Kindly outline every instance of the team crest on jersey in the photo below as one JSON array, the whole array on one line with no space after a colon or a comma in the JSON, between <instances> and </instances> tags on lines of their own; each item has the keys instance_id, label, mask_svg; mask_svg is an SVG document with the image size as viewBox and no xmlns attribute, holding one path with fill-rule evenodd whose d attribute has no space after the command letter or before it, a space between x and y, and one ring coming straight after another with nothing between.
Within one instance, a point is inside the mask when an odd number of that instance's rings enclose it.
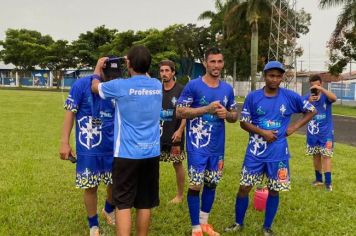
<instances>
[{"instance_id":1,"label":"team crest on jersey","mask_svg":"<svg viewBox=\"0 0 356 236\"><path fill-rule=\"evenodd\" d=\"M79 140L80 144L87 148L89 150L101 144L102 138L101 125L93 125L92 118L91 116L85 116L78 120L79 134Z\"/></svg>"},{"instance_id":2,"label":"team crest on jersey","mask_svg":"<svg viewBox=\"0 0 356 236\"><path fill-rule=\"evenodd\" d=\"M171 100L173 106L176 106L177 100L177 98L173 96Z\"/></svg>"},{"instance_id":3,"label":"team crest on jersey","mask_svg":"<svg viewBox=\"0 0 356 236\"><path fill-rule=\"evenodd\" d=\"M280 162L278 166L279 169L278 170L277 174L278 182L284 183L288 182L289 178L288 173L288 169L284 163L282 162Z\"/></svg>"},{"instance_id":4,"label":"team crest on jersey","mask_svg":"<svg viewBox=\"0 0 356 236\"><path fill-rule=\"evenodd\" d=\"M310 134L314 135L319 133L319 123L315 120L314 119L312 120L308 123L308 130Z\"/></svg>"},{"instance_id":5,"label":"team crest on jersey","mask_svg":"<svg viewBox=\"0 0 356 236\"><path fill-rule=\"evenodd\" d=\"M267 147L267 143L262 137L257 134L252 135L250 138L249 144L251 144L250 152L255 155L258 156L262 154L266 151Z\"/></svg>"},{"instance_id":6,"label":"team crest on jersey","mask_svg":"<svg viewBox=\"0 0 356 236\"><path fill-rule=\"evenodd\" d=\"M189 130L189 136L191 140L192 145L196 147L197 148L205 147L206 146L210 143L212 126L206 122L203 121L202 117L198 117L191 120Z\"/></svg>"},{"instance_id":7,"label":"team crest on jersey","mask_svg":"<svg viewBox=\"0 0 356 236\"><path fill-rule=\"evenodd\" d=\"M223 101L224 106L226 107L228 102L228 99L226 95L225 94Z\"/></svg>"},{"instance_id":8,"label":"team crest on jersey","mask_svg":"<svg viewBox=\"0 0 356 236\"><path fill-rule=\"evenodd\" d=\"M280 107L280 112L283 117L284 117L284 115L286 111L286 107L283 103Z\"/></svg>"},{"instance_id":9,"label":"team crest on jersey","mask_svg":"<svg viewBox=\"0 0 356 236\"><path fill-rule=\"evenodd\" d=\"M202 105L207 105L210 103L205 100L205 96L204 96L199 100L199 104Z\"/></svg>"}]
</instances>

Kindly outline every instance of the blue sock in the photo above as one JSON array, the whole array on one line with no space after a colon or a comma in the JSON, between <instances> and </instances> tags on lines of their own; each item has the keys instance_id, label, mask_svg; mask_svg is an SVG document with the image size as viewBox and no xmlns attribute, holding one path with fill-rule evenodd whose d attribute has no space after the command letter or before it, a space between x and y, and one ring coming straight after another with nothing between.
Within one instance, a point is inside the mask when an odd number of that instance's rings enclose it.
<instances>
[{"instance_id":1,"label":"blue sock","mask_svg":"<svg viewBox=\"0 0 356 236\"><path fill-rule=\"evenodd\" d=\"M246 211L248 207L249 202L249 198L247 195L246 197L239 198L241 197L236 197L235 208L235 222L239 224L239 225L243 225L243 223L245 216Z\"/></svg>"},{"instance_id":2,"label":"blue sock","mask_svg":"<svg viewBox=\"0 0 356 236\"><path fill-rule=\"evenodd\" d=\"M325 181L326 186L327 185L331 185L332 180L331 176L331 172L326 172L324 173Z\"/></svg>"},{"instance_id":3,"label":"blue sock","mask_svg":"<svg viewBox=\"0 0 356 236\"><path fill-rule=\"evenodd\" d=\"M263 227L266 228L271 228L272 223L277 212L278 207L279 203L279 195L275 196L273 196L269 194L267 200L266 207L265 218Z\"/></svg>"},{"instance_id":4,"label":"blue sock","mask_svg":"<svg viewBox=\"0 0 356 236\"><path fill-rule=\"evenodd\" d=\"M93 227L94 226L99 226L98 220L98 216L97 214L91 217L88 217L89 228Z\"/></svg>"},{"instance_id":5,"label":"blue sock","mask_svg":"<svg viewBox=\"0 0 356 236\"><path fill-rule=\"evenodd\" d=\"M105 203L105 210L107 213L111 213L115 208L115 206L110 203L106 200Z\"/></svg>"},{"instance_id":6,"label":"blue sock","mask_svg":"<svg viewBox=\"0 0 356 236\"><path fill-rule=\"evenodd\" d=\"M203 212L210 213L211 210L214 202L216 190L216 188L211 188L204 185L203 191L202 194L202 205L201 209Z\"/></svg>"},{"instance_id":7,"label":"blue sock","mask_svg":"<svg viewBox=\"0 0 356 236\"><path fill-rule=\"evenodd\" d=\"M323 182L322 178L322 174L317 170L315 170L315 173L316 181Z\"/></svg>"},{"instance_id":8,"label":"blue sock","mask_svg":"<svg viewBox=\"0 0 356 236\"><path fill-rule=\"evenodd\" d=\"M192 226L200 225L199 221L200 205L199 191L188 189L187 198L187 200L191 222Z\"/></svg>"}]
</instances>

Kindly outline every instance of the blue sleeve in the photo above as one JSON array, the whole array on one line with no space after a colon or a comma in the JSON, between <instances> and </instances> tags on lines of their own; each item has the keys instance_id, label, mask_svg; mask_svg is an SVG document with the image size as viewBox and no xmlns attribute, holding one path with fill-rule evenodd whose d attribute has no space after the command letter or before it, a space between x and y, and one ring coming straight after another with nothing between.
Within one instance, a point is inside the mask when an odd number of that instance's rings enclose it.
<instances>
[{"instance_id":1,"label":"blue sleeve","mask_svg":"<svg viewBox=\"0 0 356 236\"><path fill-rule=\"evenodd\" d=\"M78 81L76 81L72 86L69 93L67 98L64 104L64 109L65 109L74 113L77 113L78 110L81 102L83 93L83 89L81 87L81 83Z\"/></svg>"},{"instance_id":2,"label":"blue sleeve","mask_svg":"<svg viewBox=\"0 0 356 236\"><path fill-rule=\"evenodd\" d=\"M180 107L190 107L194 100L193 90L192 88L192 84L190 81L184 88L177 102L177 106Z\"/></svg>"},{"instance_id":3,"label":"blue sleeve","mask_svg":"<svg viewBox=\"0 0 356 236\"><path fill-rule=\"evenodd\" d=\"M249 94L248 94L244 102L241 112L240 117L240 121L243 122L247 122L251 123L252 122L251 119L252 101L252 97L251 93Z\"/></svg>"},{"instance_id":4,"label":"blue sleeve","mask_svg":"<svg viewBox=\"0 0 356 236\"><path fill-rule=\"evenodd\" d=\"M227 107L226 107L228 111L232 111L233 110L237 111L237 103L236 103L233 89L230 87L229 97L228 100Z\"/></svg>"},{"instance_id":5,"label":"blue sleeve","mask_svg":"<svg viewBox=\"0 0 356 236\"><path fill-rule=\"evenodd\" d=\"M100 83L98 87L100 97L103 99L111 98L115 98L116 99L121 97L124 95L123 90L124 92L123 86L124 88L124 84L122 80L123 79L116 79L106 82Z\"/></svg>"},{"instance_id":6,"label":"blue sleeve","mask_svg":"<svg viewBox=\"0 0 356 236\"><path fill-rule=\"evenodd\" d=\"M290 107L292 111L292 113L300 113L311 112L315 110L315 108L309 101L304 99L305 98L293 92L292 94L291 92L292 97L290 105Z\"/></svg>"}]
</instances>

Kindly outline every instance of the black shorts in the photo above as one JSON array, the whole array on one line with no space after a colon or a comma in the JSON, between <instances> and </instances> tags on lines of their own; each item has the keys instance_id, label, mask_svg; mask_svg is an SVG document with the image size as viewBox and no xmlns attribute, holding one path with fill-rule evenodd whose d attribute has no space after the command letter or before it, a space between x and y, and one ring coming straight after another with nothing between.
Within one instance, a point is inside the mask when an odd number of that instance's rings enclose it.
<instances>
[{"instance_id":1,"label":"black shorts","mask_svg":"<svg viewBox=\"0 0 356 236\"><path fill-rule=\"evenodd\" d=\"M124 209L128 209L133 207L137 209L150 209L159 205L159 155L158 157L141 159L114 158L113 171L112 170L113 184L113 203L119 210Z\"/></svg>"}]
</instances>

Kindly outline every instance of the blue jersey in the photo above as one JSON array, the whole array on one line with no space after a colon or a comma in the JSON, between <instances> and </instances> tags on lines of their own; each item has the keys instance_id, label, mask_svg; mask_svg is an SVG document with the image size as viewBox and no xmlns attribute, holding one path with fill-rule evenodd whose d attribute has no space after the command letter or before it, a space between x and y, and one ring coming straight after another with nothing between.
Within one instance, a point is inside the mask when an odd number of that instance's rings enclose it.
<instances>
[{"instance_id":1,"label":"blue jersey","mask_svg":"<svg viewBox=\"0 0 356 236\"><path fill-rule=\"evenodd\" d=\"M333 135L334 127L333 129L332 108L332 103L325 95L321 93L320 98L318 101L314 101L310 103L316 107L317 113L313 118L308 124L307 133L307 139L331 138L333 137ZM311 94L307 94L303 99L308 100Z\"/></svg>"},{"instance_id":2,"label":"blue jersey","mask_svg":"<svg viewBox=\"0 0 356 236\"><path fill-rule=\"evenodd\" d=\"M99 84L99 93L101 97L105 99L114 97L116 106L115 110L114 151L114 157L134 159L141 159L155 157L160 155L160 115L162 103L162 85L157 79L139 75L141 76L134 76L128 79L119 79Z\"/></svg>"},{"instance_id":3,"label":"blue jersey","mask_svg":"<svg viewBox=\"0 0 356 236\"><path fill-rule=\"evenodd\" d=\"M186 128L186 144L187 152L191 152L212 155L224 155L225 135L225 124L224 119L220 119L216 115L208 114L203 115L192 119L187 119ZM193 108L197 108L209 105L211 102L218 101L228 110L236 109L236 104L232 87L225 82L219 80L219 86L215 88L210 87L205 83L203 82L202 77L197 77L199 78L190 81L185 87L177 103L178 106L184 106Z\"/></svg>"},{"instance_id":4,"label":"blue jersey","mask_svg":"<svg viewBox=\"0 0 356 236\"><path fill-rule=\"evenodd\" d=\"M251 158L263 161L265 162L280 161L288 159L290 155L286 138L286 133L292 114L299 113L310 112L315 109L309 102L304 100L301 96L294 92L280 87L276 96L270 97L265 96L264 89L257 90L250 93L246 98L241 112L240 121L249 122L258 127L265 130L273 130L277 131L277 140L271 143L269 143L260 135L254 133L250 133L249 141L246 152L245 157Z\"/></svg>"},{"instance_id":5,"label":"blue jersey","mask_svg":"<svg viewBox=\"0 0 356 236\"><path fill-rule=\"evenodd\" d=\"M76 81L72 86L64 106L66 110L69 110L75 113L76 133L76 153L79 155L86 155L90 156L97 155L113 155L113 142L114 134L113 129L114 113L115 109L113 101L109 100L106 101L102 99L98 95L91 92L91 86L92 76L87 76Z\"/></svg>"}]
</instances>

